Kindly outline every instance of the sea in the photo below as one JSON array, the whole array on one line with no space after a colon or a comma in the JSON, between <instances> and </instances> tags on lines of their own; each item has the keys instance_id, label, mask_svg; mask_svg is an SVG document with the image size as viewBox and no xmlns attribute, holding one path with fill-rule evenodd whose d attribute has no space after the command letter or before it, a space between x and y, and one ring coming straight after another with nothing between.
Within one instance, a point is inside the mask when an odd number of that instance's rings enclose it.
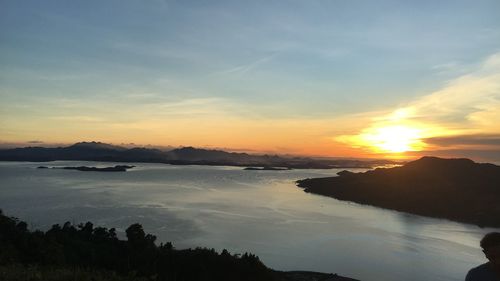
<instances>
[{"instance_id":1,"label":"sea","mask_svg":"<svg viewBox=\"0 0 500 281\"><path fill-rule=\"evenodd\" d=\"M31 229L46 230L54 224L92 222L97 226L114 227L123 239L125 229L132 223L141 223L146 232L156 235L158 243L172 242L177 249L200 247L214 248L218 251L226 249L232 253L254 253L269 267L278 270L304 270L338 274L365 281L440 281L463 280L468 270L486 261L479 247L479 241L485 233L500 230L444 220L418 216L306 193L294 183L298 179L335 176L339 169L319 169L272 171L248 171L240 167L125 163L136 167L126 172L88 172L58 169L36 169L42 165L52 167L77 166L105 167L124 163L87 162L77 161L55 161L42 163L24 162L0 162L0 207L6 215L17 217L27 222ZM349 169L356 173L364 169Z\"/></svg>"}]
</instances>

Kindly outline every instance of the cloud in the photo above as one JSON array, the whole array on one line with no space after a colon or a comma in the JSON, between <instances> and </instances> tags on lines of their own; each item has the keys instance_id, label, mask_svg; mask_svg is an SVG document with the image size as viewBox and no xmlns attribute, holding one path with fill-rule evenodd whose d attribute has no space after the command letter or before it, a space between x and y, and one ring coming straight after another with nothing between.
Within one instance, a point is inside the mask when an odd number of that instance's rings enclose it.
<instances>
[{"instance_id":1,"label":"cloud","mask_svg":"<svg viewBox=\"0 0 500 281\"><path fill-rule=\"evenodd\" d=\"M448 124L465 128L477 126L479 130L499 124L500 118L500 76L500 53L497 53L486 60L478 70L448 82L444 88L421 98L413 102L408 106L402 109L410 113L406 118L411 119L430 121L435 123Z\"/></svg>"},{"instance_id":2,"label":"cloud","mask_svg":"<svg viewBox=\"0 0 500 281\"><path fill-rule=\"evenodd\" d=\"M443 88L427 95L421 97L409 103L405 106L399 108L386 115L379 118L379 122L399 122L403 121L437 125L451 129L481 133L485 131L499 131L500 115L500 52L491 56L483 62L479 68L469 73L447 82Z\"/></svg>"},{"instance_id":3,"label":"cloud","mask_svg":"<svg viewBox=\"0 0 500 281\"><path fill-rule=\"evenodd\" d=\"M72 116L56 116L50 117L50 119L55 120L63 121L76 122L88 122L97 123L103 122L107 121L103 118L98 117L94 116L76 115Z\"/></svg>"},{"instance_id":4,"label":"cloud","mask_svg":"<svg viewBox=\"0 0 500 281\"><path fill-rule=\"evenodd\" d=\"M442 137L436 137L424 139L423 141L428 144L428 148L422 151L415 152L415 156L431 155L445 157L463 157L472 158L481 161L493 162L499 164L500 164L500 134L479 134L475 135L461 135Z\"/></svg>"},{"instance_id":5,"label":"cloud","mask_svg":"<svg viewBox=\"0 0 500 281\"><path fill-rule=\"evenodd\" d=\"M221 98L213 97L208 98L193 98L176 101L165 102L159 103L154 107L156 111L155 115L164 116L176 116L180 117L184 116L189 118L198 117L202 115L212 115L210 116L223 115L231 106L227 100Z\"/></svg>"},{"instance_id":6,"label":"cloud","mask_svg":"<svg viewBox=\"0 0 500 281\"><path fill-rule=\"evenodd\" d=\"M468 158L476 160L476 161L492 163L500 165L500 149L460 149L448 148L450 149L427 150L415 152L411 152L407 153L408 157L419 157L432 155L433 156L448 158Z\"/></svg>"},{"instance_id":7,"label":"cloud","mask_svg":"<svg viewBox=\"0 0 500 281\"><path fill-rule=\"evenodd\" d=\"M471 69L466 65L459 61L451 61L449 62L432 66L431 69L433 71L438 75L458 75L466 73Z\"/></svg>"},{"instance_id":8,"label":"cloud","mask_svg":"<svg viewBox=\"0 0 500 281\"><path fill-rule=\"evenodd\" d=\"M434 145L441 147L467 146L480 147L487 147L496 149L500 149L500 134L484 135L481 134L477 135L463 135L444 137L438 137L428 138L424 141L429 144Z\"/></svg>"},{"instance_id":9,"label":"cloud","mask_svg":"<svg viewBox=\"0 0 500 281\"><path fill-rule=\"evenodd\" d=\"M264 57L249 63L244 64L227 69L216 72L211 74L212 75L217 75L238 74L244 74L273 59L274 55Z\"/></svg>"},{"instance_id":10,"label":"cloud","mask_svg":"<svg viewBox=\"0 0 500 281\"><path fill-rule=\"evenodd\" d=\"M416 99L399 108L371 118L366 126L356 134L337 137L335 140L355 146L368 149L374 146L362 137L380 129L400 126L417 129L419 133L418 138L422 139L428 147L421 146L419 150L425 150L431 147L437 151L440 147L460 146L477 147L499 143L500 127L500 52L487 58L476 69L449 81L440 89Z\"/></svg>"}]
</instances>

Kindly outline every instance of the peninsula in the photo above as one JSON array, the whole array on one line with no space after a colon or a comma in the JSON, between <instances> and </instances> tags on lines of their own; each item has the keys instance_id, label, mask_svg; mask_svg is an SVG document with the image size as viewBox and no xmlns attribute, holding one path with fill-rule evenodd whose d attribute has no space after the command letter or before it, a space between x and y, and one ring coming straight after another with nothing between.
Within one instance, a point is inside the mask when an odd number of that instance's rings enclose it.
<instances>
[{"instance_id":1,"label":"peninsula","mask_svg":"<svg viewBox=\"0 0 500 281\"><path fill-rule=\"evenodd\" d=\"M361 173L354 173L347 171L339 172L337 177L306 179L297 181L298 186L304 188L305 192L328 196L338 199L364 204L425 216L448 219L460 222L474 224L484 227L500 227L500 166L484 163L476 163L468 159L445 159L434 157L424 157L399 167L389 168L380 168Z\"/></svg>"}]
</instances>

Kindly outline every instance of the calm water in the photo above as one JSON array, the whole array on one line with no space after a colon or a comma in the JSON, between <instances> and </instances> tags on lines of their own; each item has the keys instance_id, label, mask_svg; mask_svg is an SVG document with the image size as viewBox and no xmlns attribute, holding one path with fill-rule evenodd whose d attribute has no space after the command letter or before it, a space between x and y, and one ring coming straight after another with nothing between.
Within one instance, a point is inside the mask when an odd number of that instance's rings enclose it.
<instances>
[{"instance_id":1,"label":"calm water","mask_svg":"<svg viewBox=\"0 0 500 281\"><path fill-rule=\"evenodd\" d=\"M114 227L121 231L134 222L142 223L146 231L157 235L159 241L172 241L177 248L201 246L241 253L247 251L257 254L267 266L281 270L307 270L337 273L366 281L463 280L468 269L485 261L478 247L478 241L483 234L494 229L482 229L475 226L409 215L351 203L305 193L293 184L296 179L333 175L339 170L247 171L233 167L177 166L158 164L142 164L126 173L105 173L62 170L36 169L38 165L59 166L109 166L115 164L110 163L57 161L49 163L0 162L0 207L8 214L28 221L32 227L46 229L55 223L91 221L98 225Z\"/></svg>"}]
</instances>

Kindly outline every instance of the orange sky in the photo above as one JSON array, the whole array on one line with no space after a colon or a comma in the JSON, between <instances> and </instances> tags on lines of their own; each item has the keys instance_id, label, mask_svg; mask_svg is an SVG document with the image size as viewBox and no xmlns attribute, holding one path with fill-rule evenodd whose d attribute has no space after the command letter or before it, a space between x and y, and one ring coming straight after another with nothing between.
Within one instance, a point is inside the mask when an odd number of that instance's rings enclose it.
<instances>
[{"instance_id":1,"label":"orange sky","mask_svg":"<svg viewBox=\"0 0 500 281\"><path fill-rule=\"evenodd\" d=\"M136 7L124 4L119 7L105 4L86 9L76 9L71 5L25 5L14 2L4 4L0 29L2 41L0 72L0 144L69 144L81 141L98 141L117 144L130 143L141 145L209 147L251 152L336 157L402 158L429 155L472 158L487 161L500 161L500 65L498 3L474 3L474 10L464 3L437 7L410 2L403 3L394 10L394 4L368 2L361 4L327 1L319 5L303 1L263 8L251 1L232 5L174 2L165 11L151 3L141 4L142 13L135 13ZM93 12L107 9L113 12L114 17ZM130 29L131 15L135 17L135 27Z\"/></svg>"},{"instance_id":2,"label":"orange sky","mask_svg":"<svg viewBox=\"0 0 500 281\"><path fill-rule=\"evenodd\" d=\"M495 54L484 61L476 69L445 83L441 88L411 100L398 107L372 112L363 112L338 116L288 117L271 117L260 114L257 108L219 98L195 99L154 104L122 104L116 107L109 101L89 101L82 103L76 100L43 101L35 106L46 105L51 111L40 109L40 113L35 119L29 114L35 107L27 105L10 108L2 123L2 142L26 142L32 140L40 140L46 143L70 143L86 140L94 140L112 143L134 143L138 145L159 145L208 147L289 154L340 157L376 157L403 158L408 156L440 154L459 157L469 157L468 151L477 159L487 159L488 150L493 157L500 149L500 54Z\"/></svg>"}]
</instances>

